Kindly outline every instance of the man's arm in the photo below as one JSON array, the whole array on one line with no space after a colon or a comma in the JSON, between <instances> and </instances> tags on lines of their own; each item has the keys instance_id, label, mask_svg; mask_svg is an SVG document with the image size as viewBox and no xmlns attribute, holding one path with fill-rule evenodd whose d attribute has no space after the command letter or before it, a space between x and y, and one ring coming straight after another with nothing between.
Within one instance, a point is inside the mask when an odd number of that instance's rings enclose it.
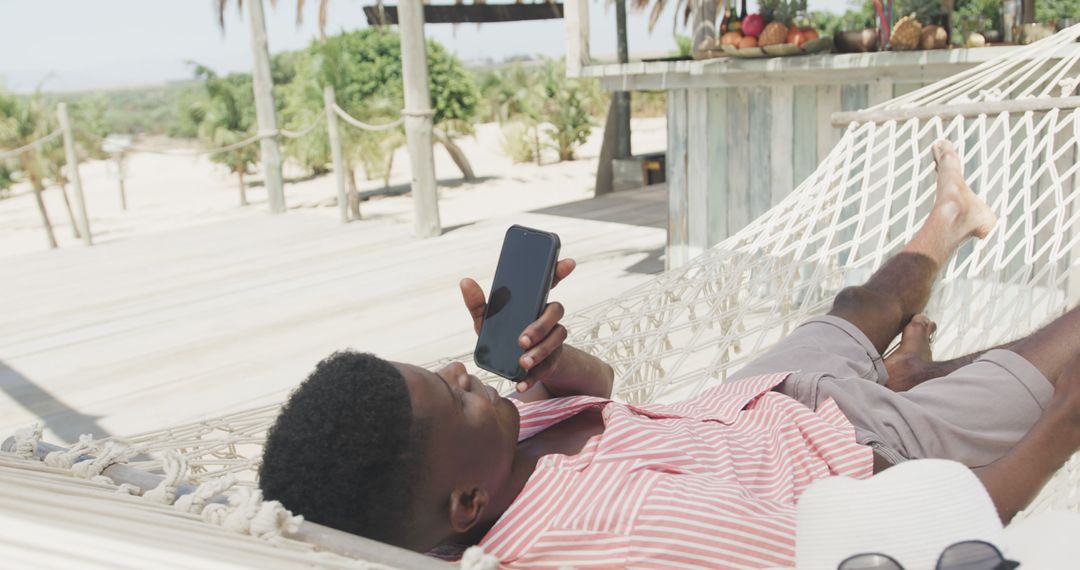
<instances>
[{"instance_id":1,"label":"man's arm","mask_svg":"<svg viewBox=\"0 0 1080 570\"><path fill-rule=\"evenodd\" d=\"M530 385L528 376L518 386L518 393L511 396L527 402L557 397L583 395L609 398L612 393L614 374L612 367L598 358L564 343L560 348L558 354L548 358L551 362L550 369L538 374ZM535 374L530 369L530 377Z\"/></svg>"},{"instance_id":2,"label":"man's arm","mask_svg":"<svg viewBox=\"0 0 1080 570\"><path fill-rule=\"evenodd\" d=\"M1026 436L1002 458L976 472L992 499L1004 524L1008 524L1014 516L1031 502L1050 478L1080 447L1080 356L1065 369L1056 382L1054 398Z\"/></svg>"}]
</instances>

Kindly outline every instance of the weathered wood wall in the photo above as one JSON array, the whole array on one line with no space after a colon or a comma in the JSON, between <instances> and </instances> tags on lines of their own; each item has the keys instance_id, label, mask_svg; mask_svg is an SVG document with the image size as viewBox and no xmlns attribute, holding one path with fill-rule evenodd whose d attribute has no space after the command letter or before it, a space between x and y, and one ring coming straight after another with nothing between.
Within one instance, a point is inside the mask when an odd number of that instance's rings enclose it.
<instances>
[{"instance_id":1,"label":"weathered wood wall","mask_svg":"<svg viewBox=\"0 0 1080 570\"><path fill-rule=\"evenodd\" d=\"M830 118L833 112L859 110L920 87L925 83L898 83L888 79L870 83L811 85L778 84L767 86L682 88L668 90L668 111L669 267L677 266L741 229L787 195L814 170L842 136L842 130L831 125Z\"/></svg>"}]
</instances>

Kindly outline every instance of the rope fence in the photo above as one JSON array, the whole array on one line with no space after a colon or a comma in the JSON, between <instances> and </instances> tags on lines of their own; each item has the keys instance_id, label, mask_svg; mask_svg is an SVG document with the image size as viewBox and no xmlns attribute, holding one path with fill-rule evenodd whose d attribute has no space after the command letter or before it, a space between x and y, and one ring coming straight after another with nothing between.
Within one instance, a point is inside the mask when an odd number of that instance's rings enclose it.
<instances>
[{"instance_id":1,"label":"rope fence","mask_svg":"<svg viewBox=\"0 0 1080 570\"><path fill-rule=\"evenodd\" d=\"M404 123L404 116L392 122L380 125L374 125L363 122L353 117L335 103L333 107L334 112L343 120L350 125L361 130L374 131L384 131L396 128Z\"/></svg>"},{"instance_id":2,"label":"rope fence","mask_svg":"<svg viewBox=\"0 0 1080 570\"><path fill-rule=\"evenodd\" d=\"M321 124L325 124L330 144L334 169L337 175L338 199L343 223L351 220L348 208L348 195L343 170L345 166L341 148L342 142L337 130L337 118L354 128L371 132L383 132L402 127L406 116L433 117L433 110L415 110L403 109L398 119L382 124L373 124L362 121L351 115L337 104L332 88L326 87L323 113L298 130L282 128L258 132L241 140L217 148L165 149L142 145L133 145L114 152L118 165L122 202L126 211L126 200L123 195L122 162L124 155L135 153L190 157L211 156L229 152L269 139L297 139L307 136L316 130ZM25 153L40 149L45 145L63 136L65 143L68 178L78 179L78 166L74 148L73 132L77 131L84 136L95 137L99 135L72 124L65 111L61 111L65 106L61 102L57 115L63 115L60 128L15 149L0 150L0 161L16 158ZM38 204L50 249L58 247L52 228L43 204ZM80 231L87 245L91 245L88 219L83 221ZM77 201L82 205L81 187L78 192Z\"/></svg>"},{"instance_id":3,"label":"rope fence","mask_svg":"<svg viewBox=\"0 0 1080 570\"><path fill-rule=\"evenodd\" d=\"M21 147L12 150L0 151L0 160L5 160L14 158L28 151L36 149L62 136L62 132L59 128L52 132Z\"/></svg>"}]
</instances>

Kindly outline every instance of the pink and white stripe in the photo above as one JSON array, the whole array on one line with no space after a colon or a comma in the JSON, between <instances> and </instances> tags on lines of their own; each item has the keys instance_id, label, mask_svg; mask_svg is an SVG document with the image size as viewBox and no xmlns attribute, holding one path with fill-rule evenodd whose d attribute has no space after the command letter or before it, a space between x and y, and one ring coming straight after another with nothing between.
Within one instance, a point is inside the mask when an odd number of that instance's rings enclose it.
<instances>
[{"instance_id":1,"label":"pink and white stripe","mask_svg":"<svg viewBox=\"0 0 1080 570\"><path fill-rule=\"evenodd\" d=\"M794 562L796 500L813 480L833 475L866 478L872 474L872 449L855 443L854 429L831 399L815 411L773 390L788 374L773 374L721 384L682 404L633 406L595 397L571 397L521 404L521 441L588 408L601 408L606 428L575 456L549 455L542 458L520 495L480 543L484 550L498 557L506 567L549 567L734 568L792 566Z\"/></svg>"}]
</instances>

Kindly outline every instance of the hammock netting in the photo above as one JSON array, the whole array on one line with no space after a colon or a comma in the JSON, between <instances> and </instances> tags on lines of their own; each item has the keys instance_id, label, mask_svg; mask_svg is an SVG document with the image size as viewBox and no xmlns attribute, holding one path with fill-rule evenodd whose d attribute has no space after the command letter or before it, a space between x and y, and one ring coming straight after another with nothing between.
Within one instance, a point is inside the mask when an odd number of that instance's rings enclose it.
<instances>
[{"instance_id":1,"label":"hammock netting","mask_svg":"<svg viewBox=\"0 0 1080 570\"><path fill-rule=\"evenodd\" d=\"M926 313L939 324L933 352L937 359L954 357L1024 336L1066 310L1080 298L1080 209L1077 204L1080 149L1080 42L1079 24L1052 37L852 116L844 136L811 176L777 206L685 266L665 272L645 284L566 318L571 343L606 360L616 369L616 398L635 403L679 400L721 381L809 317L826 312L839 289L863 281L911 237L933 203L935 175L931 144L944 137L956 144L968 182L1000 218L988 239L966 244L943 271ZM253 486L265 435L280 406L273 405L125 438L143 454L129 463L132 467L160 471L162 453L174 452L186 458L191 482L198 484L232 473L245 485ZM1080 510L1080 460L1075 456L1045 488L1026 513L1052 509ZM28 478L41 477L42 468L6 455L0 471L7 479L18 462ZM287 550L286 559L306 549L281 536L264 545ZM319 564L346 565L349 559L319 552ZM511 389L503 380L489 377L500 389ZM125 505L139 502L127 496Z\"/></svg>"}]
</instances>

